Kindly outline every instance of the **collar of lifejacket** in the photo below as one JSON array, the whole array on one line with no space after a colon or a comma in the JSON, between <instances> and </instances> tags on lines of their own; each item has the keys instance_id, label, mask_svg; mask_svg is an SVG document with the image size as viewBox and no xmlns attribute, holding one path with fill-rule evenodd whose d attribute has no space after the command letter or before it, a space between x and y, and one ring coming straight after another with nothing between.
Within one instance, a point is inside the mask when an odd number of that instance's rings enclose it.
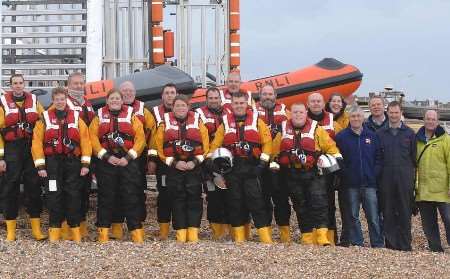
<instances>
[{"instance_id":1,"label":"collar of lifejacket","mask_svg":"<svg viewBox=\"0 0 450 279\"><path fill-rule=\"evenodd\" d=\"M55 112L56 116L59 120L64 119L67 115L67 111L66 109L62 110L55 109Z\"/></svg>"},{"instance_id":2,"label":"collar of lifejacket","mask_svg":"<svg viewBox=\"0 0 450 279\"><path fill-rule=\"evenodd\" d=\"M17 96L13 94L12 93L12 97L13 101L18 102L24 101L25 99L25 95L23 92L21 96Z\"/></svg>"},{"instance_id":3,"label":"collar of lifejacket","mask_svg":"<svg viewBox=\"0 0 450 279\"><path fill-rule=\"evenodd\" d=\"M112 114L110 115L117 116L120 114L121 110L115 110L109 109L109 112Z\"/></svg>"},{"instance_id":4,"label":"collar of lifejacket","mask_svg":"<svg viewBox=\"0 0 450 279\"><path fill-rule=\"evenodd\" d=\"M244 122L246 119L247 115L237 116L235 114L235 121L238 122Z\"/></svg>"},{"instance_id":5,"label":"collar of lifejacket","mask_svg":"<svg viewBox=\"0 0 450 279\"><path fill-rule=\"evenodd\" d=\"M207 107L209 111L213 113L213 114L220 115L222 114L222 108L220 107L216 109L208 107Z\"/></svg>"},{"instance_id":6,"label":"collar of lifejacket","mask_svg":"<svg viewBox=\"0 0 450 279\"><path fill-rule=\"evenodd\" d=\"M318 121L322 121L324 117L324 113L323 109L319 114L316 114L312 113L310 109L309 108L307 113L309 118L311 118L313 120Z\"/></svg>"}]
</instances>

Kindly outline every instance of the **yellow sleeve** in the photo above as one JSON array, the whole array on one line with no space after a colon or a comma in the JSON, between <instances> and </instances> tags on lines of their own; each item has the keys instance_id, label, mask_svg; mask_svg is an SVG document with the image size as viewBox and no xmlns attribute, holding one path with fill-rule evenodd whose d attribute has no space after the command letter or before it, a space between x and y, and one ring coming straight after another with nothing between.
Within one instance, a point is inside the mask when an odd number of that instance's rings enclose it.
<instances>
[{"instance_id":1,"label":"yellow sleeve","mask_svg":"<svg viewBox=\"0 0 450 279\"><path fill-rule=\"evenodd\" d=\"M79 116L79 124L80 140L81 158L81 162L83 166L89 166L91 160L92 152L91 139L90 141L89 129L83 120Z\"/></svg>"},{"instance_id":2,"label":"yellow sleeve","mask_svg":"<svg viewBox=\"0 0 450 279\"><path fill-rule=\"evenodd\" d=\"M97 115L92 121L89 127L89 135L93 153L100 161L107 152L107 150L103 148L98 137L99 120Z\"/></svg>"},{"instance_id":3,"label":"yellow sleeve","mask_svg":"<svg viewBox=\"0 0 450 279\"><path fill-rule=\"evenodd\" d=\"M210 144L208 153L207 157L210 157L215 150L222 146L224 137L224 128L223 124L221 124L216 131L215 134L213 141Z\"/></svg>"},{"instance_id":4,"label":"yellow sleeve","mask_svg":"<svg viewBox=\"0 0 450 279\"><path fill-rule=\"evenodd\" d=\"M146 108L144 108L144 115L145 123L144 127L147 141L146 143L148 148L148 156L152 157L156 157L157 156L157 152L155 147L154 146L153 138L155 137L157 127L156 126L156 122L152 113Z\"/></svg>"},{"instance_id":5,"label":"yellow sleeve","mask_svg":"<svg viewBox=\"0 0 450 279\"><path fill-rule=\"evenodd\" d=\"M196 158L199 159L200 164L204 159L207 154L208 154L209 150L210 147L208 130L204 124L200 121L199 126L200 131L202 139L202 145L204 153L201 157L198 157Z\"/></svg>"},{"instance_id":6,"label":"yellow sleeve","mask_svg":"<svg viewBox=\"0 0 450 279\"><path fill-rule=\"evenodd\" d=\"M42 120L38 120L35 125L33 132L32 144L31 151L34 162L36 168L45 168L45 161L44 146L45 126L44 122Z\"/></svg>"},{"instance_id":7,"label":"yellow sleeve","mask_svg":"<svg viewBox=\"0 0 450 279\"><path fill-rule=\"evenodd\" d=\"M277 133L274 139L273 138L272 147L272 160L278 156L280 152L281 138L281 132Z\"/></svg>"},{"instance_id":8,"label":"yellow sleeve","mask_svg":"<svg viewBox=\"0 0 450 279\"><path fill-rule=\"evenodd\" d=\"M259 119L257 124L258 126L258 131L260 136L262 148L262 153L259 159L263 161L268 162L270 161L270 157L272 153L272 141L271 134L270 130L263 120Z\"/></svg>"},{"instance_id":9,"label":"yellow sleeve","mask_svg":"<svg viewBox=\"0 0 450 279\"><path fill-rule=\"evenodd\" d=\"M333 121L333 125L335 133L336 134L340 132L342 129L343 131L343 127L336 121Z\"/></svg>"},{"instance_id":10,"label":"yellow sleeve","mask_svg":"<svg viewBox=\"0 0 450 279\"><path fill-rule=\"evenodd\" d=\"M45 110L43 106L42 106L40 102L37 102L37 112L39 115L43 115L42 114Z\"/></svg>"},{"instance_id":11,"label":"yellow sleeve","mask_svg":"<svg viewBox=\"0 0 450 279\"><path fill-rule=\"evenodd\" d=\"M5 128L5 115L3 107L0 107L0 130L4 128ZM3 160L4 158L4 140L2 135L0 132L0 160Z\"/></svg>"},{"instance_id":12,"label":"yellow sleeve","mask_svg":"<svg viewBox=\"0 0 450 279\"><path fill-rule=\"evenodd\" d=\"M319 151L323 153L332 155L335 157L342 157L338 148L337 147L335 142L329 135L322 127L317 127L315 132L315 136L316 148Z\"/></svg>"},{"instance_id":13,"label":"yellow sleeve","mask_svg":"<svg viewBox=\"0 0 450 279\"><path fill-rule=\"evenodd\" d=\"M158 127L156 132L155 135L153 143L154 143L154 147L157 151L157 153L159 157L162 162L166 162L166 156L165 156L163 151L164 135L165 127L164 123L161 123ZM173 162L173 157L172 160Z\"/></svg>"},{"instance_id":14,"label":"yellow sleeve","mask_svg":"<svg viewBox=\"0 0 450 279\"><path fill-rule=\"evenodd\" d=\"M145 135L143 127L143 125L136 116L132 116L132 124L133 130L135 133L134 140L134 144L132 149L128 150L128 155L133 159L135 159L140 156L140 155L145 147Z\"/></svg>"}]
</instances>

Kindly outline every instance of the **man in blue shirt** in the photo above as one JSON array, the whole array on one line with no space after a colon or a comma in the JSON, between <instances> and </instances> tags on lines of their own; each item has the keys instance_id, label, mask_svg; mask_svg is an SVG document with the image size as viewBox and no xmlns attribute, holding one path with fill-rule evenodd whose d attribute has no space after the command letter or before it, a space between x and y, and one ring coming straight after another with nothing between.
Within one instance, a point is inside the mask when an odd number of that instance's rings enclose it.
<instances>
[{"instance_id":1,"label":"man in blue shirt","mask_svg":"<svg viewBox=\"0 0 450 279\"><path fill-rule=\"evenodd\" d=\"M369 229L370 243L372 247L383 247L384 244L380 222L378 201L377 194L378 189L377 182L377 178L381 169L381 150L378 138L376 134L366 127L363 127L364 117L363 111L358 106L353 106L350 110L350 125L336 136L336 142L344 158L344 166L342 172L342 186L347 204L343 212L344 216L348 221L349 241L351 245L363 246L364 241L359 216L361 204L365 214Z\"/></svg>"}]
</instances>

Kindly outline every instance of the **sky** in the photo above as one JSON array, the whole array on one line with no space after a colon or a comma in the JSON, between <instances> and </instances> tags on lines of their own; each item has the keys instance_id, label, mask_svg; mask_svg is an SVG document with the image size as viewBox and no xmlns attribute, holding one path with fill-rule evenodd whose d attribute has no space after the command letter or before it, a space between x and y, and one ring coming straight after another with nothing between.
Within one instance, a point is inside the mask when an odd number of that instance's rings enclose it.
<instances>
[{"instance_id":1,"label":"sky","mask_svg":"<svg viewBox=\"0 0 450 279\"><path fill-rule=\"evenodd\" d=\"M272 1L266 0L241 0L241 72L244 79L251 79L299 69L316 63L326 57L333 57L344 63L356 66L364 75L362 84L356 93L359 97L366 95L370 92L382 90L386 84L392 85L395 89L404 90L409 100L420 99L438 99L442 101L450 101L450 0L376 0L328 0L315 1L293 0Z\"/></svg>"}]
</instances>

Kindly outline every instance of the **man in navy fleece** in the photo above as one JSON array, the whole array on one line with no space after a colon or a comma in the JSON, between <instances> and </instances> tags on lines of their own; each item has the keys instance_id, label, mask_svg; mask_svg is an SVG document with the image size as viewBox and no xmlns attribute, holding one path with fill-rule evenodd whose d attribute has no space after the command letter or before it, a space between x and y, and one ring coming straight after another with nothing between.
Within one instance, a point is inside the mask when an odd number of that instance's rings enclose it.
<instances>
[{"instance_id":1,"label":"man in navy fleece","mask_svg":"<svg viewBox=\"0 0 450 279\"><path fill-rule=\"evenodd\" d=\"M348 222L349 241L351 245L363 246L364 241L359 218L359 214L361 205L365 213L369 229L370 243L372 247L383 247L384 244L380 222L377 194L378 189L377 182L377 177L381 169L381 148L376 134L366 127L363 127L364 117L363 111L359 107L355 106L350 109L350 125L336 136L336 143L344 158L344 167L342 171L342 185L347 205L343 213L343 218L347 218Z\"/></svg>"}]
</instances>

